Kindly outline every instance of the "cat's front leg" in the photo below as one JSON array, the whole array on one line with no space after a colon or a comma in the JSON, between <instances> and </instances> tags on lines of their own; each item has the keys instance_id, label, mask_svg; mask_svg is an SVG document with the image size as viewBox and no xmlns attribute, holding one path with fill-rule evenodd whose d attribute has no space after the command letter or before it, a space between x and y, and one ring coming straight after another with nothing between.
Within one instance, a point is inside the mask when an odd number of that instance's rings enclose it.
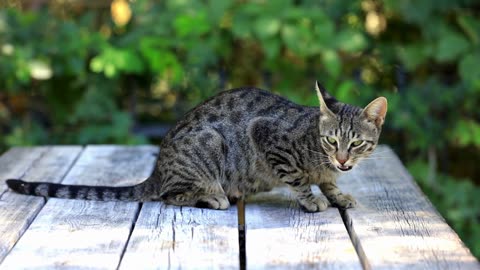
<instances>
[{"instance_id":1,"label":"cat's front leg","mask_svg":"<svg viewBox=\"0 0 480 270\"><path fill-rule=\"evenodd\" d=\"M316 196L312 193L310 184L307 183L307 181L297 182L293 181L292 183L286 182L292 189L295 193L298 201L303 210L307 212L318 212L323 211L327 209L329 204L326 200L320 197Z\"/></svg>"},{"instance_id":2,"label":"cat's front leg","mask_svg":"<svg viewBox=\"0 0 480 270\"><path fill-rule=\"evenodd\" d=\"M324 183L321 183L319 186L322 192L334 206L336 206L340 208L352 208L356 206L357 204L356 200L349 194L343 194L339 188L337 186L335 182L328 182Z\"/></svg>"}]
</instances>

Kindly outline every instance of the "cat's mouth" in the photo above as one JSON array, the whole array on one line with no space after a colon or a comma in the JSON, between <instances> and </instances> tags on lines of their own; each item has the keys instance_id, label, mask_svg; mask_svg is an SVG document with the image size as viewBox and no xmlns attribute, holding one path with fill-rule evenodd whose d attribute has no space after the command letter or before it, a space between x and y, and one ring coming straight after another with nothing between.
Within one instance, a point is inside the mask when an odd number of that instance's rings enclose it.
<instances>
[{"instance_id":1,"label":"cat's mouth","mask_svg":"<svg viewBox=\"0 0 480 270\"><path fill-rule=\"evenodd\" d=\"M337 169L338 171L345 172L350 171L353 167L354 163L349 161L348 162L344 162L343 164L337 161L336 159L330 158L329 160L332 166L333 167ZM348 164L350 165L347 165Z\"/></svg>"},{"instance_id":2,"label":"cat's mouth","mask_svg":"<svg viewBox=\"0 0 480 270\"><path fill-rule=\"evenodd\" d=\"M337 166L337 170L338 169L341 171L348 171L352 169L352 166L339 165L341 166Z\"/></svg>"}]
</instances>

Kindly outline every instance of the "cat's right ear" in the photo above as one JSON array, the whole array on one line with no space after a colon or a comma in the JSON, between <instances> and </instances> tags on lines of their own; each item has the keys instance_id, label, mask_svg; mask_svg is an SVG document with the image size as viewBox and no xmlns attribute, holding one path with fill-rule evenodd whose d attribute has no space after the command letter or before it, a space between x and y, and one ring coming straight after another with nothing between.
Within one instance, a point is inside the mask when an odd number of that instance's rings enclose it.
<instances>
[{"instance_id":1,"label":"cat's right ear","mask_svg":"<svg viewBox=\"0 0 480 270\"><path fill-rule=\"evenodd\" d=\"M387 111L388 103L386 98L384 97L379 97L374 100L364 108L363 113L363 114L368 120L373 122L379 127L383 125Z\"/></svg>"},{"instance_id":2,"label":"cat's right ear","mask_svg":"<svg viewBox=\"0 0 480 270\"><path fill-rule=\"evenodd\" d=\"M335 115L327 106L325 100L326 99L331 97L320 84L319 84L317 80L315 83L315 87L319 101L320 106L320 110L323 116L334 117Z\"/></svg>"}]
</instances>

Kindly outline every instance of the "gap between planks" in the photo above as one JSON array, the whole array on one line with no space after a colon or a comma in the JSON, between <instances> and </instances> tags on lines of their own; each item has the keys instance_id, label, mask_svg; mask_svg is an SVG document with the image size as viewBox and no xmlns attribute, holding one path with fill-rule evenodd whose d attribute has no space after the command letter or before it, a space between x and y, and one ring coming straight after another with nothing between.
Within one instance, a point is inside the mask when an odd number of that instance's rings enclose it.
<instances>
[{"instance_id":1,"label":"gap between planks","mask_svg":"<svg viewBox=\"0 0 480 270\"><path fill-rule=\"evenodd\" d=\"M350 239L354 247L360 261L360 263L363 269L368 270L372 269L361 243L361 242L358 236L355 231L351 217L350 217L345 209L338 209L339 212L346 229L350 237Z\"/></svg>"},{"instance_id":2,"label":"gap between planks","mask_svg":"<svg viewBox=\"0 0 480 270\"><path fill-rule=\"evenodd\" d=\"M139 204L133 220L130 228L129 234L126 241L122 251L120 255L120 258L118 264L116 268L117 270L119 269L124 256L127 249L128 245L130 241L134 230L139 216L142 208L143 207L143 203L141 202L139 202Z\"/></svg>"}]
</instances>

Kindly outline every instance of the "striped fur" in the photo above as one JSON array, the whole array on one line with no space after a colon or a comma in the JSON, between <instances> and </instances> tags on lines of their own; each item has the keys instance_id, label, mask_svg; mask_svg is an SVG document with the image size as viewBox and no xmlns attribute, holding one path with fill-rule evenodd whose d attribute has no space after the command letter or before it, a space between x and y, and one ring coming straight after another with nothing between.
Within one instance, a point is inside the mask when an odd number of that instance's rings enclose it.
<instances>
[{"instance_id":1,"label":"striped fur","mask_svg":"<svg viewBox=\"0 0 480 270\"><path fill-rule=\"evenodd\" d=\"M331 96L317 82L316 87L321 107L308 107L295 104L282 97L254 88L243 88L222 92L199 105L186 114L166 136L161 145L161 152L154 171L148 179L138 185L126 187L107 187L77 186L46 183L30 183L20 180L11 179L6 182L9 187L18 193L48 197L71 198L93 200L127 200L142 201L161 200L171 204L222 209L228 208L231 202L245 195L269 190L276 186L287 184L296 193L299 204L306 211L313 212L325 210L330 203L340 207L354 207L355 201L350 195L342 194L336 185L336 178L339 173L350 169L375 149L386 112L386 99L378 98L363 109L339 102ZM317 184L330 202L325 201L313 195L310 187Z\"/></svg>"}]
</instances>

